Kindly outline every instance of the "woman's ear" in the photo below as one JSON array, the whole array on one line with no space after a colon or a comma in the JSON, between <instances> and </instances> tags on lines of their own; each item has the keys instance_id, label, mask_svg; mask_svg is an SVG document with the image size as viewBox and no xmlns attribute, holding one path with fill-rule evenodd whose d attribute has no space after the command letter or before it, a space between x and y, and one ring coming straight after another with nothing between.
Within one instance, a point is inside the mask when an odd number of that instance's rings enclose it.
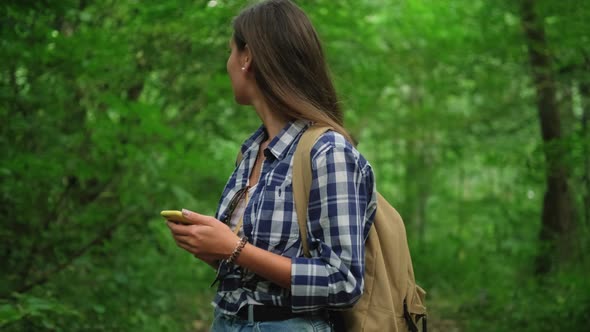
<instances>
[{"instance_id":1,"label":"woman's ear","mask_svg":"<svg viewBox=\"0 0 590 332\"><path fill-rule=\"evenodd\" d=\"M241 56L241 61L240 61L242 68L243 71L249 71L250 68L252 63L252 57L250 49L248 45L246 44Z\"/></svg>"}]
</instances>

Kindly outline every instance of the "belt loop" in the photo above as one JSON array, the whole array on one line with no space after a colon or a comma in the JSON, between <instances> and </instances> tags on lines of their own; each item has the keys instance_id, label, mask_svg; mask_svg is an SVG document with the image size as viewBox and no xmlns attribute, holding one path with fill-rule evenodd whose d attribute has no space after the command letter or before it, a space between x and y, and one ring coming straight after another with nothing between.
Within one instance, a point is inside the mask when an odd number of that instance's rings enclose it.
<instances>
[{"instance_id":1,"label":"belt loop","mask_svg":"<svg viewBox=\"0 0 590 332\"><path fill-rule=\"evenodd\" d=\"M248 321L252 323L254 322L254 305L250 304L247 304L248 308Z\"/></svg>"}]
</instances>

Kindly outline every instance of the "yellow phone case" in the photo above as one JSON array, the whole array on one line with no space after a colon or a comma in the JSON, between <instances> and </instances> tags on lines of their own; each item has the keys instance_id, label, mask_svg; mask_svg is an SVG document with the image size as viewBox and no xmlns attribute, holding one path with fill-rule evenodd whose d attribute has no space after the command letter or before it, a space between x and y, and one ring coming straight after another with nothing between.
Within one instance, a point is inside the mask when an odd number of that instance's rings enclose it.
<instances>
[{"instance_id":1,"label":"yellow phone case","mask_svg":"<svg viewBox=\"0 0 590 332\"><path fill-rule=\"evenodd\" d=\"M168 220L179 222L185 224L190 224L190 222L184 218L181 211L175 210L164 210L162 211L161 212L161 216Z\"/></svg>"}]
</instances>

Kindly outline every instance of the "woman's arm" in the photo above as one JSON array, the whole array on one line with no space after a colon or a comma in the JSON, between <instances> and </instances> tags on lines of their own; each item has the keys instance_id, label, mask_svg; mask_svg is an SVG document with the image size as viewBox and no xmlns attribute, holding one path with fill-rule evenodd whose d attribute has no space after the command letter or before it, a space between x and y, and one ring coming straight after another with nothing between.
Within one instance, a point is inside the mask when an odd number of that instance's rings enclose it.
<instances>
[{"instance_id":1,"label":"woman's arm","mask_svg":"<svg viewBox=\"0 0 590 332\"><path fill-rule=\"evenodd\" d=\"M363 292L365 247L364 242L372 223L372 216L376 207L373 173L370 166L358 152L340 135L330 132L321 137L312 150L312 182L308 210L308 242L313 258L297 257L292 259L291 283L292 309L296 312L310 311L325 307L351 307L360 297Z\"/></svg>"},{"instance_id":2,"label":"woman's arm","mask_svg":"<svg viewBox=\"0 0 590 332\"><path fill-rule=\"evenodd\" d=\"M291 259L257 247L249 243L246 245L236 261L237 264L250 270L256 274L284 288L290 289L291 285Z\"/></svg>"},{"instance_id":3,"label":"woman's arm","mask_svg":"<svg viewBox=\"0 0 590 332\"><path fill-rule=\"evenodd\" d=\"M179 246L209 264L214 261L228 258L239 243L240 238L232 232L228 226L213 217L203 215L183 209L183 214L193 225L180 225L168 222L169 227L176 242ZM260 276L284 288L291 288L291 259L286 257L275 254L247 243L236 260L236 264L246 268Z\"/></svg>"}]
</instances>

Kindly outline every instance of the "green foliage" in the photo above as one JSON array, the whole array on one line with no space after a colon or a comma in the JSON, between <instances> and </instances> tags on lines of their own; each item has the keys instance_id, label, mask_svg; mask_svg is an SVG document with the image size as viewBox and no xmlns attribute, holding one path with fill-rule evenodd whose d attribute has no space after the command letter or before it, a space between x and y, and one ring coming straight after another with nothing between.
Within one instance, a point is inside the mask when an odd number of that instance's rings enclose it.
<instances>
[{"instance_id":1,"label":"green foliage","mask_svg":"<svg viewBox=\"0 0 590 332\"><path fill-rule=\"evenodd\" d=\"M176 247L158 214L161 209L189 208L212 215L240 144L260 123L252 109L236 106L225 70L232 18L245 3L241 1L65 1L46 2L8 1L0 6L4 20L0 43L0 217L4 225L0 230L0 329L8 331L204 331L210 322L213 270ZM590 159L589 134L590 8L582 1L537 1L535 9L544 23L558 89L564 139L543 147L538 122L537 108L517 1L440 1L426 0L386 1L297 1L309 14L323 40L326 53L346 114L346 124L376 171L379 189L399 210L406 221L417 277L426 289L432 327L492 331L521 330L526 331L581 330L588 320L590 264L583 254L590 248ZM538 239L545 186L545 151L561 151L572 184L577 215L571 250L561 266L542 279L534 275L533 263L540 246Z\"/></svg>"},{"instance_id":2,"label":"green foliage","mask_svg":"<svg viewBox=\"0 0 590 332\"><path fill-rule=\"evenodd\" d=\"M4 300L0 307L0 326L20 321L25 318L46 329L56 329L55 317L61 317L70 319L75 318L79 318L79 313L72 309L52 299L40 298L30 295L14 294L14 304Z\"/></svg>"}]
</instances>

